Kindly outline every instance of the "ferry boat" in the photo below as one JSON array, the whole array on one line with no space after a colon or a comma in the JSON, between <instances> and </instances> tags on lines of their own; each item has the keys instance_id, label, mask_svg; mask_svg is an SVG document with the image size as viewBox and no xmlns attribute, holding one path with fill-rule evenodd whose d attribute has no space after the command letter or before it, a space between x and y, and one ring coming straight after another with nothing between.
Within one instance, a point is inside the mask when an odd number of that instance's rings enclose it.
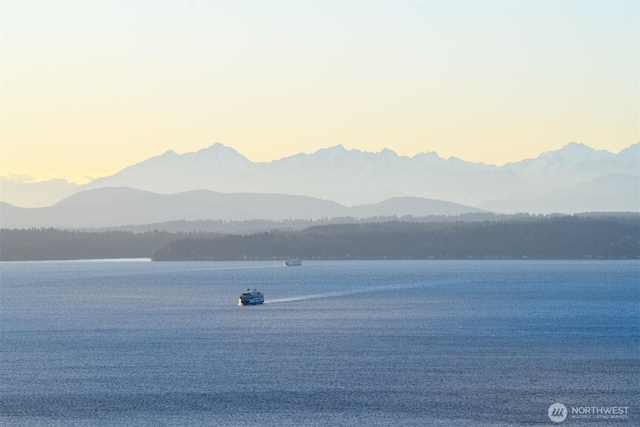
<instances>
[{"instance_id":1,"label":"ferry boat","mask_svg":"<svg viewBox=\"0 0 640 427\"><path fill-rule=\"evenodd\" d=\"M297 258L290 258L286 260L285 259L284 264L286 266L301 266L301 261Z\"/></svg>"},{"instance_id":2,"label":"ferry boat","mask_svg":"<svg viewBox=\"0 0 640 427\"><path fill-rule=\"evenodd\" d=\"M243 305L253 305L260 304L264 303L264 295L260 292L255 289L252 291L248 288L247 291L241 294L238 301L238 305L242 306Z\"/></svg>"}]
</instances>

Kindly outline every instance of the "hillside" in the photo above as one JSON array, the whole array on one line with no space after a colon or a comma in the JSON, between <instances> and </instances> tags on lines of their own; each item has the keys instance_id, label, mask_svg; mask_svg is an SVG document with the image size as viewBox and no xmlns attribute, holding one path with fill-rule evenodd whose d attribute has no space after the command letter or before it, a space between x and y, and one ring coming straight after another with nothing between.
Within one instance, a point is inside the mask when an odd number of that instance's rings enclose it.
<instances>
[{"instance_id":1,"label":"hillside","mask_svg":"<svg viewBox=\"0 0 640 427\"><path fill-rule=\"evenodd\" d=\"M65 228L99 228L149 224L176 221L202 221L206 220L239 221L258 220L277 221L301 219L306 220L316 220L324 218L348 217L405 216L454 215L483 212L479 209L441 201L412 198L393 198L378 204L350 208L334 202L310 197L275 194L241 193L220 193L207 190L201 190L172 194L160 194L123 187L83 191L67 198L50 207L38 208L21 208L0 203L0 225L4 228L37 228L42 227Z\"/></svg>"}]
</instances>

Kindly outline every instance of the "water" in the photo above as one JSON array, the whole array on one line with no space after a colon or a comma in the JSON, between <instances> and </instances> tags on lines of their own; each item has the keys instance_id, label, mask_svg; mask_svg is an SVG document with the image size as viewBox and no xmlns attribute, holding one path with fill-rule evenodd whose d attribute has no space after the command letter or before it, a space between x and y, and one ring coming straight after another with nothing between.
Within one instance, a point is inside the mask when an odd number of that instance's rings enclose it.
<instances>
[{"instance_id":1,"label":"water","mask_svg":"<svg viewBox=\"0 0 640 427\"><path fill-rule=\"evenodd\" d=\"M1 264L0 424L10 426L66 425L363 426L550 425L547 409L556 401L570 407L629 406L626 419L567 419L564 425L630 425L639 423L640 262L634 261L449 261L305 262L302 267L281 267L278 262L153 263L146 261L11 262ZM265 293L264 306L236 307L238 295L249 287Z\"/></svg>"}]
</instances>

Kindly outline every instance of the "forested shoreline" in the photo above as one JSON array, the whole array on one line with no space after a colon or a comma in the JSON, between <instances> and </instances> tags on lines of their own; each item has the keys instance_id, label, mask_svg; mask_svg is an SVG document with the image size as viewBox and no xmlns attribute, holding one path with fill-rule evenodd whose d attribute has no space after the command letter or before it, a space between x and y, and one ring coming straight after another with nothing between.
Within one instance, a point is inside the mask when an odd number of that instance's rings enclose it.
<instances>
[{"instance_id":1,"label":"forested shoreline","mask_svg":"<svg viewBox=\"0 0 640 427\"><path fill-rule=\"evenodd\" d=\"M171 242L183 237L183 233L154 232L136 233L124 231L112 231L96 232L63 230L49 228L45 229L22 229L16 230L4 229L0 230L0 261L58 260L91 259L144 258L150 258L153 253Z\"/></svg>"},{"instance_id":2,"label":"forested shoreline","mask_svg":"<svg viewBox=\"0 0 640 427\"><path fill-rule=\"evenodd\" d=\"M279 259L294 256L305 259L561 259L640 258L640 215L625 216L561 216L527 217L507 221L451 222L418 222L394 221L373 223L316 225L300 230L275 230L246 234L152 231L141 233L126 231L76 231L49 229L0 230L0 259L4 261L121 258L151 258L157 261L238 260Z\"/></svg>"}]
</instances>

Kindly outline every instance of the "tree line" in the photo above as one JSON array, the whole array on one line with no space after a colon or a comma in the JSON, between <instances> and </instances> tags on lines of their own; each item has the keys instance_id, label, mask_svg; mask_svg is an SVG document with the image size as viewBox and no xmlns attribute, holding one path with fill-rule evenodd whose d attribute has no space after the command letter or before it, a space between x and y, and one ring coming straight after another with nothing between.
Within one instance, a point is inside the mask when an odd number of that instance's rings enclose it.
<instances>
[{"instance_id":1,"label":"tree line","mask_svg":"<svg viewBox=\"0 0 640 427\"><path fill-rule=\"evenodd\" d=\"M294 256L306 259L433 259L506 258L560 259L606 258L640 258L640 215L618 217L612 216L591 217L571 216L530 216L506 221L448 222L417 222L397 221L362 223L317 225L300 230L274 230L247 234L150 231L139 233L128 231L76 231L52 229L0 230L0 260L53 260L119 258L151 258L157 261L271 259L280 259Z\"/></svg>"},{"instance_id":2,"label":"tree line","mask_svg":"<svg viewBox=\"0 0 640 427\"><path fill-rule=\"evenodd\" d=\"M283 258L295 256L305 259L433 259L503 258L568 259L591 258L640 258L640 220L567 217L552 217L535 220L499 222L412 223L408 222L392 222L372 224L352 224L313 226L301 231L276 231L257 233L249 235L222 235L212 238L187 238L174 241L154 253L153 260L226 260Z\"/></svg>"}]
</instances>

